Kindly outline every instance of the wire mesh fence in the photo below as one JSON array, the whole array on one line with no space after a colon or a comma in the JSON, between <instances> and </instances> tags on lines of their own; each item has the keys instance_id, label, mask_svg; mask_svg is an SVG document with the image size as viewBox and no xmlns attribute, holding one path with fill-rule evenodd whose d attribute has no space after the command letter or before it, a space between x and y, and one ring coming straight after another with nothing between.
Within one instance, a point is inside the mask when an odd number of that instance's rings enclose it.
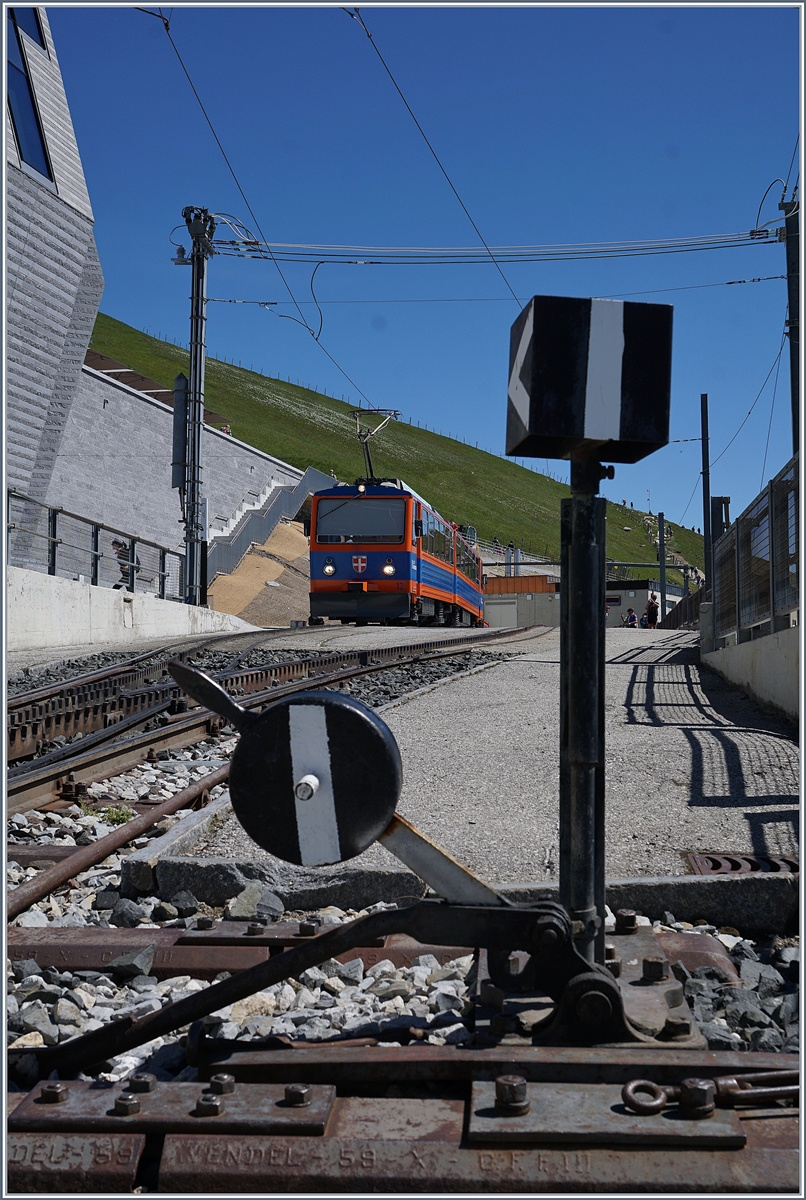
<instances>
[{"instance_id":1,"label":"wire mesh fence","mask_svg":"<svg viewBox=\"0 0 806 1200\"><path fill-rule=\"evenodd\" d=\"M796 455L713 546L714 630L716 638L727 638L734 634L740 640L770 632L789 623L791 613L799 608L799 459Z\"/></svg>"},{"instance_id":2,"label":"wire mesh fence","mask_svg":"<svg viewBox=\"0 0 806 1200\"><path fill-rule=\"evenodd\" d=\"M47 506L19 492L10 489L7 495L7 565L50 574L59 577L132 592L149 592L166 599L184 600L184 555L120 531L90 521L75 514Z\"/></svg>"}]
</instances>

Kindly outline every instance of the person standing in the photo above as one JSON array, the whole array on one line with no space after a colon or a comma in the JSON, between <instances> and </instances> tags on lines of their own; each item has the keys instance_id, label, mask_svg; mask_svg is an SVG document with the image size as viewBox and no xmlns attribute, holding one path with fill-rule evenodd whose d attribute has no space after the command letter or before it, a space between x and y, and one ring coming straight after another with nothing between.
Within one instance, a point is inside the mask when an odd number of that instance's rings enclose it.
<instances>
[{"instance_id":1,"label":"person standing","mask_svg":"<svg viewBox=\"0 0 806 1200\"><path fill-rule=\"evenodd\" d=\"M628 607L625 623L626 627L634 629L638 627L637 617L634 609Z\"/></svg>"},{"instance_id":2,"label":"person standing","mask_svg":"<svg viewBox=\"0 0 806 1200\"><path fill-rule=\"evenodd\" d=\"M652 629L656 629L658 620L659 610L659 606L656 593L652 592L646 606L645 613L648 624L648 628Z\"/></svg>"}]
</instances>

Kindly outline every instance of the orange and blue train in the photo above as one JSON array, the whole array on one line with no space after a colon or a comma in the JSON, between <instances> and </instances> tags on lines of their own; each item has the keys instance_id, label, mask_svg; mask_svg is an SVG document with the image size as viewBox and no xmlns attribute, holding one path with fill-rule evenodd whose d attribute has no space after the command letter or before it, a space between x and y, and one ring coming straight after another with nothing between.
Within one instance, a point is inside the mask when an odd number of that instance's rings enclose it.
<instances>
[{"instance_id":1,"label":"orange and blue train","mask_svg":"<svg viewBox=\"0 0 806 1200\"><path fill-rule=\"evenodd\" d=\"M354 485L340 484L312 496L310 539L310 623L319 624L324 618L349 623L468 625L483 625L482 560L460 527L445 521L431 506L400 480L359 481Z\"/></svg>"}]
</instances>

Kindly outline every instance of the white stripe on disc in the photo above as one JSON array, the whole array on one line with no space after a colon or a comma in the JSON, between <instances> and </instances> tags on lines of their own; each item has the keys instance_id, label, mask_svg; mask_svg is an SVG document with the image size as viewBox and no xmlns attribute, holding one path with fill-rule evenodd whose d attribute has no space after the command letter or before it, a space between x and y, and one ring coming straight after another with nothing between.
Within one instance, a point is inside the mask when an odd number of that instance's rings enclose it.
<instances>
[{"instance_id":1,"label":"white stripe on disc","mask_svg":"<svg viewBox=\"0 0 806 1200\"><path fill-rule=\"evenodd\" d=\"M326 712L323 705L289 705L289 725L293 780L294 785L306 774L313 774L319 779L319 788L310 800L304 801L294 797L301 864L313 866L340 862L341 856L331 773L330 753L326 724Z\"/></svg>"},{"instance_id":2,"label":"white stripe on disc","mask_svg":"<svg viewBox=\"0 0 806 1200\"><path fill-rule=\"evenodd\" d=\"M591 302L590 326L586 389L584 437L595 440L618 440L620 435L622 367L624 347L623 317L624 301L595 300Z\"/></svg>"}]
</instances>

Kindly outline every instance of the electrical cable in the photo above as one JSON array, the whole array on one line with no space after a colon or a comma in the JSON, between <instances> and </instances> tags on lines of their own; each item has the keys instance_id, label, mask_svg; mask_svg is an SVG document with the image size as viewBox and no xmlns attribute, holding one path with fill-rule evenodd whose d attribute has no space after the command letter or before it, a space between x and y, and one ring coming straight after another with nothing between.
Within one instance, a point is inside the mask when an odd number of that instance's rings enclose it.
<instances>
[{"instance_id":1,"label":"electrical cable","mask_svg":"<svg viewBox=\"0 0 806 1200\"><path fill-rule=\"evenodd\" d=\"M797 134L795 144L786 179L784 186L784 193L782 199L782 203L786 198L786 193L792 168L794 164L796 154L799 142L799 133Z\"/></svg>"},{"instance_id":2,"label":"electrical cable","mask_svg":"<svg viewBox=\"0 0 806 1200\"><path fill-rule=\"evenodd\" d=\"M759 487L759 492L762 491L764 484L764 478L772 424L781 360L781 355L779 354L775 377L766 442L760 482Z\"/></svg>"},{"instance_id":3,"label":"electrical cable","mask_svg":"<svg viewBox=\"0 0 806 1200\"><path fill-rule=\"evenodd\" d=\"M384 305L407 304L465 303L498 302L509 303L509 297L482 297L404 298L392 299L388 298L368 299L335 299L318 301L315 297L313 301L300 301L301 305L315 304L318 309L323 305ZM679 287L652 289L632 293L610 294L601 298L617 298L636 295L661 294L668 292L755 283L773 280L784 280L788 277L784 274L774 276L754 278L699 285L688 285ZM209 302L252 304L264 307L268 306L281 307L290 301L228 300L207 297Z\"/></svg>"},{"instance_id":4,"label":"electrical cable","mask_svg":"<svg viewBox=\"0 0 806 1200\"><path fill-rule=\"evenodd\" d=\"M267 243L219 240L213 243L217 253L243 257L265 257L264 250L270 250L277 261L316 263L322 261L353 265L477 265L489 263L487 255L479 249L463 247L367 247L274 243L270 247ZM691 238L513 247L492 247L497 262L524 263L548 261L576 261L741 248L750 245L775 245L777 241L767 229L721 235L707 235ZM781 217L773 219L780 224L785 219Z\"/></svg>"},{"instance_id":5,"label":"electrical cable","mask_svg":"<svg viewBox=\"0 0 806 1200\"><path fill-rule=\"evenodd\" d=\"M784 330L781 341L781 345L774 361L754 401L740 425L730 440L721 452L710 464L712 468L721 459L738 436L759 400L773 371L779 362L786 339L786 330Z\"/></svg>"},{"instance_id":6,"label":"electrical cable","mask_svg":"<svg viewBox=\"0 0 806 1200\"><path fill-rule=\"evenodd\" d=\"M512 288L501 267L489 247L429 140L373 38L358 8L356 6L351 13L346 7L341 10L360 24L416 126L456 198L505 284L519 308L523 307L522 303Z\"/></svg>"},{"instance_id":7,"label":"electrical cable","mask_svg":"<svg viewBox=\"0 0 806 1200\"><path fill-rule=\"evenodd\" d=\"M170 32L170 20L164 16L160 8L156 14L148 10L142 9L150 15L158 15L166 34L205 119L246 207L271 258L289 295L301 318L299 322L311 335L334 366L367 402L370 409L375 407L355 382L321 343L306 320L298 302L276 259L271 247L266 240L259 222L247 198L243 188L219 138L186 66ZM221 214L227 224L233 229L232 220L226 214ZM276 314L282 318L297 320L288 314ZM241 229L246 229L241 222L237 222ZM265 258L265 253L260 256Z\"/></svg>"},{"instance_id":8,"label":"electrical cable","mask_svg":"<svg viewBox=\"0 0 806 1200\"><path fill-rule=\"evenodd\" d=\"M758 210L755 229L759 227L758 225L764 201L772 188L776 182L780 182L784 190L784 195L786 190L786 184L784 180L779 177L772 182L766 190L763 197Z\"/></svg>"},{"instance_id":9,"label":"electrical cable","mask_svg":"<svg viewBox=\"0 0 806 1200\"><path fill-rule=\"evenodd\" d=\"M699 472L693 489L682 515L677 522L678 525L682 525L683 521L693 499L703 473Z\"/></svg>"}]
</instances>

